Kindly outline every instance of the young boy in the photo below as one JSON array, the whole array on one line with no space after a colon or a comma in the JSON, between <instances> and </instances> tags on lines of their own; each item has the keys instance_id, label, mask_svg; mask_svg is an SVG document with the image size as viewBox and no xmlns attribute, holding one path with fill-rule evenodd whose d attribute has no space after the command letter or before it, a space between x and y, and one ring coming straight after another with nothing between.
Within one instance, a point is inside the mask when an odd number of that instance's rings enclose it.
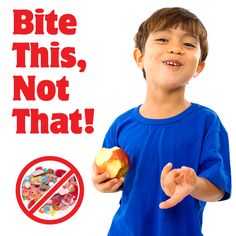
<instances>
[{"instance_id":1,"label":"young boy","mask_svg":"<svg viewBox=\"0 0 236 236\"><path fill-rule=\"evenodd\" d=\"M194 14L183 8L164 8L157 11L141 24L135 38L135 44L134 57L137 64L142 70L147 86L146 98L143 104L124 113L115 120L106 134L103 146L109 148L117 145L127 152L131 161L131 167L125 178L116 179L109 179L109 174L98 172L94 167L93 182L96 188L102 192L115 192L122 188L122 196L119 208L114 217L108 236L202 236L201 228L203 211L207 201L227 200L231 193L231 181L228 138L227 133L216 113L209 108L187 101L184 96L186 86L192 77L196 77L203 69L208 50L207 33L202 23Z\"/></svg>"}]
</instances>

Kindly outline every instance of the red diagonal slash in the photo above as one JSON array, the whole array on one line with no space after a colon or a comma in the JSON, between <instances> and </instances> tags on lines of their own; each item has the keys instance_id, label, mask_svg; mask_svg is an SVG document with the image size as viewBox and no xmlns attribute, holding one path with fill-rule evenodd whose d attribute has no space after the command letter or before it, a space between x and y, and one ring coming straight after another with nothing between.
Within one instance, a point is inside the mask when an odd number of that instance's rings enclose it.
<instances>
[{"instance_id":1,"label":"red diagonal slash","mask_svg":"<svg viewBox=\"0 0 236 236\"><path fill-rule=\"evenodd\" d=\"M47 192L44 196L37 201L29 211L32 214L40 207L55 193L57 189L61 187L67 179L68 179L73 175L73 171L71 170L70 170L48 191Z\"/></svg>"}]
</instances>

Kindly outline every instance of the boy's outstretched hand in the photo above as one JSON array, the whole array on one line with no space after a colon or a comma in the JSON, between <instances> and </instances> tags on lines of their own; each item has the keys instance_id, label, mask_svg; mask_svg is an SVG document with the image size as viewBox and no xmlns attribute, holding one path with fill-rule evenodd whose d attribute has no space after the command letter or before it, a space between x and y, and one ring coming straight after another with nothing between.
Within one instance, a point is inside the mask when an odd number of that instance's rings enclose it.
<instances>
[{"instance_id":1,"label":"boy's outstretched hand","mask_svg":"<svg viewBox=\"0 0 236 236\"><path fill-rule=\"evenodd\" d=\"M169 199L165 201L160 203L159 207L162 209L166 209L172 207L176 205L185 198L185 197L193 192L196 186L197 182L197 176L195 172L192 168L186 167L184 167L176 169L172 169L172 163L168 163L163 169L161 173L161 186L166 195L170 197Z\"/></svg>"}]
</instances>

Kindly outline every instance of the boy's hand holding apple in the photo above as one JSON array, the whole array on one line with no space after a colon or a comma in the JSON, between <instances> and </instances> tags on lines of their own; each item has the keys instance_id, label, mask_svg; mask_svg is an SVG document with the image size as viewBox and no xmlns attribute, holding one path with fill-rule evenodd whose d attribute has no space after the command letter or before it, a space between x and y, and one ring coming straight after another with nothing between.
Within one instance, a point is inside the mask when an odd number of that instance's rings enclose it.
<instances>
[{"instance_id":1,"label":"boy's hand holding apple","mask_svg":"<svg viewBox=\"0 0 236 236\"><path fill-rule=\"evenodd\" d=\"M99 191L104 192L114 192L118 190L122 185L124 181L124 177L128 171L130 167L130 163L128 155L120 148L118 147L115 147L111 148L102 148L98 153L95 158L95 161L93 167L93 176L92 180L94 185Z\"/></svg>"}]
</instances>

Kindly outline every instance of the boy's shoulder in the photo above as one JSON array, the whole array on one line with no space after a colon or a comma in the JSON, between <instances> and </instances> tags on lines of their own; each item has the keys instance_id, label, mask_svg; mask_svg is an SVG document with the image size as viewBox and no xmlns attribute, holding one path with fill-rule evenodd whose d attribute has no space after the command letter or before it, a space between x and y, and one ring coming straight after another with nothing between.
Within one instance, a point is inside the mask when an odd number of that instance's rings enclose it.
<instances>
[{"instance_id":1,"label":"boy's shoulder","mask_svg":"<svg viewBox=\"0 0 236 236\"><path fill-rule=\"evenodd\" d=\"M137 111L137 110L140 106L140 105L137 107L130 108L130 109L125 111L121 114L115 119L115 122L120 122L128 120L133 118L135 111Z\"/></svg>"},{"instance_id":2,"label":"boy's shoulder","mask_svg":"<svg viewBox=\"0 0 236 236\"><path fill-rule=\"evenodd\" d=\"M193 104L196 108L196 112L200 114L199 115L203 116L207 119L212 120L218 120L219 118L219 117L215 110L213 110L213 109L206 106L195 103L192 103L192 106Z\"/></svg>"},{"instance_id":3,"label":"boy's shoulder","mask_svg":"<svg viewBox=\"0 0 236 236\"><path fill-rule=\"evenodd\" d=\"M200 122L204 122L206 127L211 130L214 131L221 131L226 132L226 131L221 121L221 120L216 112L212 109L208 107L198 104L194 104L197 108L196 110L197 118Z\"/></svg>"},{"instance_id":4,"label":"boy's shoulder","mask_svg":"<svg viewBox=\"0 0 236 236\"><path fill-rule=\"evenodd\" d=\"M212 109L206 106L200 104L194 103L191 104L196 107L197 111L201 113L203 116L203 114L205 115L213 118L216 117L218 118L218 116L216 112Z\"/></svg>"}]
</instances>

